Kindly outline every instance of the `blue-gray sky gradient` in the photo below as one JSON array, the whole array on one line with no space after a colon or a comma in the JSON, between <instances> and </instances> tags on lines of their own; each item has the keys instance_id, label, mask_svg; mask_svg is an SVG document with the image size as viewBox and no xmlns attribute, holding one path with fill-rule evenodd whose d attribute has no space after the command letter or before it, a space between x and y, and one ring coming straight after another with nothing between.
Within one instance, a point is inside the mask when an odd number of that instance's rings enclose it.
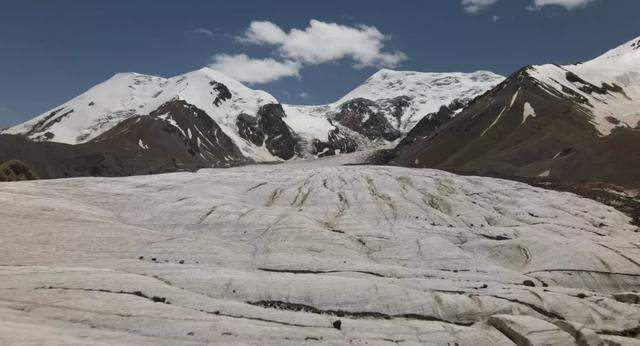
<instances>
[{"instance_id":1,"label":"blue-gray sky gradient","mask_svg":"<svg viewBox=\"0 0 640 346\"><path fill-rule=\"evenodd\" d=\"M597 0L585 8L570 11L553 5L534 12L526 9L534 0L516 0L502 1L475 14L466 13L459 0L405 0L401 1L349 0L301 1L297 0L249 1L182 0L178 1L146 0L120 0L108 1L86 0L0 0L0 126L16 124L64 102L118 72L137 72L168 77L194 70L211 63L215 54L246 54L253 58L278 58L271 47L242 44L233 38L242 34L252 20L271 21L287 31L293 28L305 29L311 19L351 26L362 24L375 27L389 37L384 50L404 52L408 57L398 69L425 71L463 71L488 70L507 75L524 65L550 62L569 63L587 59L639 35L638 17L640 0ZM305 66L298 77L291 77L253 87L266 90L283 102L315 104L334 101L360 83L377 69L370 67L356 69L349 60Z\"/></svg>"}]
</instances>

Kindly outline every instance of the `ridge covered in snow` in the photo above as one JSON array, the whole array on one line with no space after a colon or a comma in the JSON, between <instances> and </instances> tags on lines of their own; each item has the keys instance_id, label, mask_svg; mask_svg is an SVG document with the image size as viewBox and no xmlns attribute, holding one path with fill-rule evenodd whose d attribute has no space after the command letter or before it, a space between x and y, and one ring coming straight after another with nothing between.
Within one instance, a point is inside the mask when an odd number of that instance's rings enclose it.
<instances>
[{"instance_id":1,"label":"ridge covered in snow","mask_svg":"<svg viewBox=\"0 0 640 346\"><path fill-rule=\"evenodd\" d=\"M559 65L551 64L523 67L487 93L475 99L453 118L445 122L421 121L405 138L389 157L392 164L443 169L476 174L549 180L569 184L581 182L605 182L632 189L640 187L638 150L640 145L640 38L636 38L587 62L571 65Z\"/></svg>"},{"instance_id":2,"label":"ridge covered in snow","mask_svg":"<svg viewBox=\"0 0 640 346\"><path fill-rule=\"evenodd\" d=\"M468 101L480 95L503 81L504 77L488 71L481 71L470 73L431 73L411 71L396 71L388 69L382 69L370 77L362 84L335 102L330 104L319 106L296 106L290 105L286 108L297 113L319 115L337 113L346 102L357 99L364 99L375 101L379 105L390 124L402 133L407 133L425 116L436 112L443 106L447 106L456 100ZM385 109L385 103L400 98L406 98L406 104L401 107L400 114L394 114L395 109Z\"/></svg>"},{"instance_id":3,"label":"ridge covered in snow","mask_svg":"<svg viewBox=\"0 0 640 346\"><path fill-rule=\"evenodd\" d=\"M273 96L263 91L251 89L224 74L209 68L205 68L182 75L168 78L130 73L120 73L73 99L29 121L8 129L4 133L25 135L33 140L76 144L89 142L125 120L135 116L149 114L167 102L177 100L184 101L206 112L248 157L256 161L272 161L278 159L263 147L241 137L238 122L239 115L244 114L254 118L262 106L278 102ZM380 70L363 84L333 104L318 106L301 106L283 105L286 117L281 118L301 140L300 147L311 147L315 141L326 142L339 131L334 116L345 102L355 99L366 99L375 102L375 107L390 125L378 124L374 126L388 126L399 134L409 130L421 118L458 99L470 99L485 91L503 78L489 72L463 73L427 73ZM351 136L364 149L369 141L379 140L375 134L365 138L359 133L360 129L348 129L343 126L341 136ZM171 125L176 126L170 119L164 119ZM400 99L400 103L387 102Z\"/></svg>"},{"instance_id":4,"label":"ridge covered in snow","mask_svg":"<svg viewBox=\"0 0 640 346\"><path fill-rule=\"evenodd\" d=\"M148 114L167 102L173 100L183 100L205 111L236 143L249 156L261 155L269 157L268 153L258 152L243 141L233 129L236 116L241 113L255 114L262 105L278 102L271 95L263 91L253 90L222 73L209 68L204 68L186 74L170 78L165 78L134 73L119 73L64 104L20 125L11 128L4 132L10 134L24 134L35 140L47 140L70 144L77 144L90 141L125 120L136 115Z\"/></svg>"},{"instance_id":5,"label":"ridge covered in snow","mask_svg":"<svg viewBox=\"0 0 640 346\"><path fill-rule=\"evenodd\" d=\"M608 135L614 128L622 126L634 128L640 123L640 36L591 60L583 63L571 65L560 65L550 64L534 66L528 71L529 75L537 79L554 90L574 99L583 106L585 110L593 116L591 120L601 135Z\"/></svg>"},{"instance_id":6,"label":"ridge covered in snow","mask_svg":"<svg viewBox=\"0 0 640 346\"><path fill-rule=\"evenodd\" d=\"M411 96L410 105L403 111L400 130L404 132L409 131L424 115L436 112L444 105L448 105L458 99L470 100L483 93L503 81L504 77L488 71L481 71L470 73L430 73L410 71L395 71L387 69L383 69L373 75L362 84L335 103L341 104L349 100L360 98L364 98L377 101L405 96Z\"/></svg>"}]
</instances>

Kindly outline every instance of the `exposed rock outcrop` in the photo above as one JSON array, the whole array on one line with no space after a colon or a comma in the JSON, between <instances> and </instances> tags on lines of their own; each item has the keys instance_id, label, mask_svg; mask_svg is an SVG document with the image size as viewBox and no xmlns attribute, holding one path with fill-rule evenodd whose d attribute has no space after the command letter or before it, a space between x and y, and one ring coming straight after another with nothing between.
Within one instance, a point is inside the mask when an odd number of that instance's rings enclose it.
<instances>
[{"instance_id":1,"label":"exposed rock outcrop","mask_svg":"<svg viewBox=\"0 0 640 346\"><path fill-rule=\"evenodd\" d=\"M327 142L321 141L316 139L313 143L314 150L313 154L319 157L323 157L340 154L355 152L358 148L358 143L351 137L342 133L339 128L337 128L329 133Z\"/></svg>"},{"instance_id":2,"label":"exposed rock outcrop","mask_svg":"<svg viewBox=\"0 0 640 346\"><path fill-rule=\"evenodd\" d=\"M345 102L340 107L340 111L334 117L335 121L348 128L363 135L371 140L384 139L388 141L392 141L398 139L401 135L400 131L393 127L382 111L378 107L378 103L364 98L360 98Z\"/></svg>"},{"instance_id":3,"label":"exposed rock outcrop","mask_svg":"<svg viewBox=\"0 0 640 346\"><path fill-rule=\"evenodd\" d=\"M285 160L288 160L301 154L299 138L283 119L287 116L281 104L268 104L263 106L259 109L256 117L245 114L241 114L237 117L236 124L240 136L257 146L265 146L271 154Z\"/></svg>"}]
</instances>

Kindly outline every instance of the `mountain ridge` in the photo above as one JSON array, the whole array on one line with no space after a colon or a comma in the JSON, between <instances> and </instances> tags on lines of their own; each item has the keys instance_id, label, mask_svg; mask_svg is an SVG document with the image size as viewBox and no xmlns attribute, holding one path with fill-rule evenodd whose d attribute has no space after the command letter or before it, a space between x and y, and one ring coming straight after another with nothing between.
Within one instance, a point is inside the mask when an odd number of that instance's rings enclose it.
<instances>
[{"instance_id":1,"label":"mountain ridge","mask_svg":"<svg viewBox=\"0 0 640 346\"><path fill-rule=\"evenodd\" d=\"M269 162L284 159L261 145L239 135L246 132L239 118L257 117L260 109L270 104L279 104L278 99L263 91L252 89L218 71L206 67L181 75L168 78L146 75L133 72L119 73L63 104L33 119L5 130L4 134L23 135L35 141L64 143L73 145L90 142L122 122L133 117L149 114L168 102L181 100L201 110L208 115L233 142L247 159L257 162ZM412 112L411 117L428 116L428 111L456 99L468 99L472 96L490 87L503 77L486 72L470 73L425 73L381 70L369 78L364 84L333 104L317 106L304 106L282 105L284 114L280 117L285 124L276 129L295 133L302 150L297 156L317 156L320 152L317 148L337 147L329 142L337 137L351 139L351 144L339 145L344 149L365 149L372 146L387 145L406 132L405 112ZM453 93L450 89L444 96L442 87L434 85L434 90L416 90L413 84L396 88L387 100L383 96L384 85L375 86L377 77L395 74L394 84L402 83L403 76L426 86L446 79L459 86ZM368 102L362 109L352 110L347 114L341 114L342 106L352 101L366 98ZM423 111L413 106L423 101L425 92L431 95L429 107ZM282 133L265 134L274 138ZM171 119L166 119L172 125Z\"/></svg>"},{"instance_id":2,"label":"mountain ridge","mask_svg":"<svg viewBox=\"0 0 640 346\"><path fill-rule=\"evenodd\" d=\"M249 99L246 94L252 94L260 106L266 103L279 103L276 98L264 91L251 89L220 72L206 67L177 76L166 78L132 72L121 72L89 89L84 93L26 122L11 127L4 133L17 134L26 134L40 120L46 119L48 115L61 108L78 108L80 101L86 101L99 109L90 109L86 107L74 111L86 114L105 113L113 113L112 118L101 126L94 127L94 132L75 137L67 135L58 136L51 139L35 136L29 133L30 138L38 140L50 140L70 144L76 144L88 141L97 135L101 130L126 117L126 110L142 113L148 113L169 99L165 98L152 102L166 91L167 85L171 83L180 84L183 80L203 75L214 81L218 81L242 97ZM444 97L436 92L433 97L445 99L422 112L422 116L437 110L438 107L449 102L454 98L470 98L493 83L505 78L487 71L480 71L469 73L431 73L411 71L398 71L382 69L370 77L362 84L335 102L323 105L296 105L282 104L288 108L297 108L322 109L328 106L335 108L343 103L356 98L365 98L375 101L386 98L380 96L381 85L373 92L365 92L378 77L393 74L397 83L398 76L421 76L429 81L445 78L473 80L483 76L485 82L471 85L467 91L463 85L461 93ZM202 104L204 102L190 102L190 95L184 95L185 89L176 86L168 92L172 97L177 96L213 114L214 120L221 121L225 125L233 123L220 118L216 119L216 113L225 113L225 111L215 112ZM231 107L246 113L256 113L258 105L244 104ZM393 97L402 96L414 97L415 89L405 88L393 91ZM120 105L106 104L102 110L99 104L91 98L114 98ZM135 88L135 93L123 93L122 90L128 91ZM307 112L313 116L320 112ZM76 125L89 127L88 123ZM409 130L404 125L405 133Z\"/></svg>"},{"instance_id":3,"label":"mountain ridge","mask_svg":"<svg viewBox=\"0 0 640 346\"><path fill-rule=\"evenodd\" d=\"M474 100L452 120L434 130L411 135L389 155L391 163L405 166L438 168L462 173L521 178L531 178L579 183L585 181L604 181L630 187L640 187L636 172L640 171L640 159L633 153L640 151L638 138L640 106L640 52L637 48L639 39L634 39L591 60L577 65L552 65L525 66L510 76L502 83ZM615 171L603 169L602 165L621 168ZM627 148L620 151L612 148Z\"/></svg>"}]
</instances>

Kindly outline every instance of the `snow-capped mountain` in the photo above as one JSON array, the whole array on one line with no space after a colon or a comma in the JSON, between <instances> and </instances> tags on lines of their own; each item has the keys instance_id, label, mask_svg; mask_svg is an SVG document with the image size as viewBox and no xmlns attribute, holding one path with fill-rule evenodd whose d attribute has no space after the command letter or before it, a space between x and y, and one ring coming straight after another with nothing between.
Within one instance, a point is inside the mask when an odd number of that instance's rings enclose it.
<instances>
[{"instance_id":1,"label":"snow-capped mountain","mask_svg":"<svg viewBox=\"0 0 640 346\"><path fill-rule=\"evenodd\" d=\"M505 176L531 177L577 181L611 181L627 186L640 186L640 159L636 154L640 149L640 38L636 38L590 61L574 65L555 65L527 66L515 73L502 83L481 97L476 99L454 119L436 130L424 119L395 151L393 161L398 164L422 167L435 167L477 173L499 174ZM420 131L421 126L428 130Z\"/></svg>"},{"instance_id":2,"label":"snow-capped mountain","mask_svg":"<svg viewBox=\"0 0 640 346\"><path fill-rule=\"evenodd\" d=\"M428 73L409 71L396 71L384 69L371 76L366 82L343 97L336 103L341 104L354 99L362 98L380 102L381 101L402 98L407 98L407 103L400 114L393 114L393 119L388 119L401 132L405 133L412 129L418 121L428 114L436 112L444 105L448 105L457 100L471 100L503 81L505 77L486 71L480 71L472 73Z\"/></svg>"},{"instance_id":3,"label":"snow-capped mountain","mask_svg":"<svg viewBox=\"0 0 640 346\"><path fill-rule=\"evenodd\" d=\"M264 105L278 102L266 92L251 89L221 73L208 68L203 68L186 74L167 79L158 77L133 73L120 73L66 103L47 112L25 123L9 129L5 133L26 135L32 139L40 141L51 141L72 144L84 143L94 139L123 121L137 115L147 115L169 101L182 100L206 112L239 147L248 156L266 160L273 158L265 151L245 144L233 129L236 116L241 113L256 114L259 108ZM168 117L167 122L172 122Z\"/></svg>"},{"instance_id":4,"label":"snow-capped mountain","mask_svg":"<svg viewBox=\"0 0 640 346\"><path fill-rule=\"evenodd\" d=\"M461 100L465 102L490 88L503 78L489 72L463 73L425 73L382 70L375 74L362 85L335 103L322 106L302 106L280 105L273 96L263 91L251 89L220 72L206 67L183 75L167 78L131 73L120 73L73 99L31 120L2 132L6 134L22 135L37 142L50 142L80 145L79 150L87 155L99 154L102 150L116 154L120 150L128 151L131 156L140 155L155 163L150 171L165 171L167 166L189 168L284 160L296 157L323 156L349 152L391 142L402 136L413 123L446 105ZM109 144L101 147L95 143L109 140ZM65 150L60 146L51 146L56 152ZM165 143L177 143L178 148L170 147ZM9 140L7 146L16 144L14 140ZM168 163L162 157L172 157ZM133 153L141 149L143 154Z\"/></svg>"},{"instance_id":5,"label":"snow-capped mountain","mask_svg":"<svg viewBox=\"0 0 640 346\"><path fill-rule=\"evenodd\" d=\"M320 106L297 106L289 105L285 107L287 113L324 116L337 122L372 139L381 138L392 141L406 134L424 117L431 117L443 107L457 102L466 103L503 81L504 77L485 70L472 73L429 73L410 71L397 71L382 69L370 77L362 84L334 103Z\"/></svg>"},{"instance_id":6,"label":"snow-capped mountain","mask_svg":"<svg viewBox=\"0 0 640 346\"><path fill-rule=\"evenodd\" d=\"M638 127L640 120L640 37L623 44L590 61L584 63L571 65L556 65L550 64L539 66L534 66L528 71L529 75L542 83L545 87L549 87L569 98L575 99L592 117L591 121L602 135L608 135L615 127Z\"/></svg>"}]
</instances>

